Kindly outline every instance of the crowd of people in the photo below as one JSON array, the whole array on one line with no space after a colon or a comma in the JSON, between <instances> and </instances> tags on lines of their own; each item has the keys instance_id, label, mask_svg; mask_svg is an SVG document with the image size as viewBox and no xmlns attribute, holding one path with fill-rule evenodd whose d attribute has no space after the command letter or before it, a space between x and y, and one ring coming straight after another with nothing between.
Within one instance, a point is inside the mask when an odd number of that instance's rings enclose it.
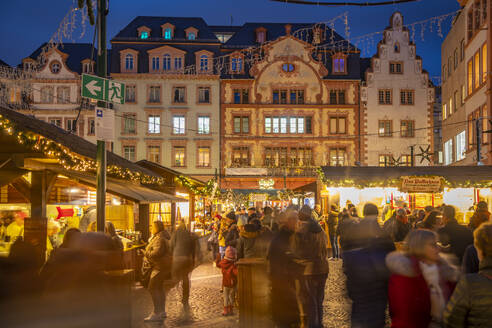
<instances>
[{"instance_id":1,"label":"crowd of people","mask_svg":"<svg viewBox=\"0 0 492 328\"><path fill-rule=\"evenodd\" d=\"M355 206L348 202L342 210L333 204L324 216L319 205L313 207L292 205L283 210L266 207L260 211L255 208L240 208L223 216L217 214L209 227L207 242L214 265L222 271L223 316L234 314L238 281L238 260L245 258L264 258L270 280L271 315L275 328L293 327L312 328L323 327L323 304L330 263L341 259L346 279L346 289L351 302L351 327L392 327L396 328L425 327L492 327L492 224L486 202L479 202L467 227L458 223L454 206L446 205L412 212L405 206L381 213L373 203L364 204L360 217ZM41 263L34 247L21 239L23 218L18 217L2 230L2 234L19 234L11 246L9 257L0 260L0 301L1 320L11 327L22 326L28 319L39 318L42 308L45 322L56 320L69 327L71 322L93 327L105 326L121 314L114 301L106 271L122 268L122 244L112 224L108 222L104 233L67 230L62 243L53 248L45 264ZM171 234L160 220L151 224L151 236L144 251L140 282L148 289L154 308L144 321L163 321L166 317L166 295L177 283L182 285L182 311L185 317L192 316L189 301L191 272L202 261L198 238L181 222ZM24 316L13 315L12 306L29 309Z\"/></svg>"},{"instance_id":2,"label":"crowd of people","mask_svg":"<svg viewBox=\"0 0 492 328\"><path fill-rule=\"evenodd\" d=\"M343 269L347 279L347 292L352 302L351 327L386 327L390 321L391 327L492 327L492 225L486 202L479 202L468 226L458 224L454 206L429 207L412 212L405 206L383 214L382 219L376 204L366 203L360 217L354 205L348 202L346 207L340 210L334 204L324 216L319 205L312 209L308 206L291 206L282 212L265 207L262 214L254 208L231 211L223 217L217 214L210 228L209 247L223 275L224 315L232 314L237 283L237 260L244 258L264 258L268 261L271 284L271 303L272 317L276 327L323 327L323 301L330 260L343 259Z\"/></svg>"}]
</instances>

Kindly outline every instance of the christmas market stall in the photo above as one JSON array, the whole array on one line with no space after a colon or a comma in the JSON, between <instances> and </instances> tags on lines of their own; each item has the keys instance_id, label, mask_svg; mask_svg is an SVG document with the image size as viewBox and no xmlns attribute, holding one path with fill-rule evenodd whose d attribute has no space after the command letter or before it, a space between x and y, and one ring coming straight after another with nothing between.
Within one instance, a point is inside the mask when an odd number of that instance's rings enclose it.
<instances>
[{"instance_id":1,"label":"christmas market stall","mask_svg":"<svg viewBox=\"0 0 492 328\"><path fill-rule=\"evenodd\" d=\"M417 167L330 167L326 166L320 168L318 172L321 185L319 197L324 208L329 208L333 203L340 208L345 207L349 202L355 205L360 214L365 203L371 202L377 205L382 213L388 213L388 210L407 205L411 209L422 209L426 206L438 207L444 204L452 205L457 208L457 219L462 223L467 223L473 212L473 206L480 201L486 201L492 210L492 166L445 166L433 167L429 166Z\"/></svg>"},{"instance_id":2,"label":"christmas market stall","mask_svg":"<svg viewBox=\"0 0 492 328\"><path fill-rule=\"evenodd\" d=\"M206 183L175 170L165 167L153 162L143 160L135 163L149 170L156 174L163 179L162 183L152 187L166 193L174 195L183 199L181 202L176 202L175 208L170 208L165 204L152 204L150 211L152 217L161 217L167 227L168 225L171 230L175 229L177 221L168 214L172 212L176 213L175 218L184 220L193 232L204 234L210 220L215 209L214 200L220 191L217 186L216 179L210 179Z\"/></svg>"},{"instance_id":3,"label":"christmas market stall","mask_svg":"<svg viewBox=\"0 0 492 328\"><path fill-rule=\"evenodd\" d=\"M5 221L19 213L26 217L23 223L19 222L26 240L33 239L41 240L49 238L46 247L53 243L60 244L65 231L73 227L85 231L93 229L96 218L96 145L79 137L73 132L64 130L56 126L5 108L0 108L0 217ZM150 187L164 184L164 180L158 174L116 155L111 152L107 152L107 168L106 221L112 222L124 243L125 249L129 251L142 245L147 238L150 220L149 205L155 203L176 203L185 200L174 195ZM0 243L1 251L6 254L13 239L4 237Z\"/></svg>"}]
</instances>

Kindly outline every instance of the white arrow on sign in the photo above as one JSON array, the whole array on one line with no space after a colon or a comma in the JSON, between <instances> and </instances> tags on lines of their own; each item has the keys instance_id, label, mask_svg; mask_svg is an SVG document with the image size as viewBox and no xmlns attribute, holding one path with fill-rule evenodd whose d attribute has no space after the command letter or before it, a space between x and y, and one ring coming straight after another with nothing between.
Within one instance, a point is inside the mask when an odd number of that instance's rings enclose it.
<instances>
[{"instance_id":1,"label":"white arrow on sign","mask_svg":"<svg viewBox=\"0 0 492 328\"><path fill-rule=\"evenodd\" d=\"M94 80L91 81L85 85L87 89L93 96L97 96L96 91L100 92L101 90L101 86L97 86L98 81Z\"/></svg>"}]
</instances>

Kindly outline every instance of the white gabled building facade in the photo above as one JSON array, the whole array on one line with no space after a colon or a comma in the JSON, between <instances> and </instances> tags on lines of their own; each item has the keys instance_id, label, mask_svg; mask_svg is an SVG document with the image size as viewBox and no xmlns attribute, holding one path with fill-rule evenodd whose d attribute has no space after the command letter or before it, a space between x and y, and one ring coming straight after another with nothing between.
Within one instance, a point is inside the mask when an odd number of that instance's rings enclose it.
<instances>
[{"instance_id":1,"label":"white gabled building facade","mask_svg":"<svg viewBox=\"0 0 492 328\"><path fill-rule=\"evenodd\" d=\"M377 54L371 58L371 66L366 70L365 81L361 87L361 103L362 165L373 166L390 166L397 165L410 166L412 162L412 146L413 148L413 162L415 166L431 165L433 161L433 109L435 89L429 81L428 74L422 68L422 59L416 55L416 46L410 39L409 31L403 25L403 15L396 11L390 18L390 26L384 30L383 40L378 43Z\"/></svg>"}]
</instances>

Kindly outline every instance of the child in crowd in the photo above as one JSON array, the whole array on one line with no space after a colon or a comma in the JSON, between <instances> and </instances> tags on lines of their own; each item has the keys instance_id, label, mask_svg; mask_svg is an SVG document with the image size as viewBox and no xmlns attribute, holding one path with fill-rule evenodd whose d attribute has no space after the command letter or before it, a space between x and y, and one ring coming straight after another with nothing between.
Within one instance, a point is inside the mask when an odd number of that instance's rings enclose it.
<instances>
[{"instance_id":1,"label":"child in crowd","mask_svg":"<svg viewBox=\"0 0 492 328\"><path fill-rule=\"evenodd\" d=\"M233 315L233 308L235 301L235 296L237 288L237 277L238 271L236 263L236 255L237 257L236 249L230 246L226 248L224 259L220 260L220 253L217 257L216 262L216 266L221 269L223 277L222 284L223 288L224 306L223 316Z\"/></svg>"}]
</instances>

